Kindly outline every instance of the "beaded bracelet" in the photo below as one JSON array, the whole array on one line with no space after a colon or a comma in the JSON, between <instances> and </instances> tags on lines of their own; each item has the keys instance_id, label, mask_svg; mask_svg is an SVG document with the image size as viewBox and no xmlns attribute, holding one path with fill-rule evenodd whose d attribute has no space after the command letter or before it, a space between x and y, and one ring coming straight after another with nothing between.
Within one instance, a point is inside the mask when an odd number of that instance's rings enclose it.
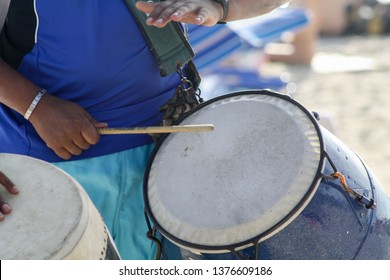
<instances>
[{"instance_id":1,"label":"beaded bracelet","mask_svg":"<svg viewBox=\"0 0 390 280\"><path fill-rule=\"evenodd\" d=\"M24 115L24 118L28 121L32 113L43 96L43 95L47 93L48 92L44 89L41 89L37 94L33 100L29 107Z\"/></svg>"}]
</instances>

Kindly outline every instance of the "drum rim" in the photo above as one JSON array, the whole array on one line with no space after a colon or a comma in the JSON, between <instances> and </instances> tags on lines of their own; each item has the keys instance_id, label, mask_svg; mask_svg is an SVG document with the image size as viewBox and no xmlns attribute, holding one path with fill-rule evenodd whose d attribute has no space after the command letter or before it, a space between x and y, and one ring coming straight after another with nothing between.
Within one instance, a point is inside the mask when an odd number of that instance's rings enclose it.
<instances>
[{"instance_id":1,"label":"drum rim","mask_svg":"<svg viewBox=\"0 0 390 280\"><path fill-rule=\"evenodd\" d=\"M266 89L261 90L245 90L232 92L208 100L200 104L184 115L174 123L176 124L180 123L189 116L201 109L215 102L234 97L253 94L261 94L280 98L292 103L305 113L313 124L318 136L320 147L320 157L317 168L316 175L306 193L293 209L283 219L267 230L250 239L233 244L225 245L205 245L192 243L181 239L173 235L160 224L154 216L149 203L148 190L149 173L153 164L155 158L161 146L170 134L163 134L150 155L145 171L143 183L143 194L145 209L145 214L146 218L151 220L155 228L165 237L180 247L203 253L234 251L256 245L261 241L271 237L276 230L284 227L293 221L293 217L299 215L304 209L304 205L309 203L318 188L318 182L323 175L322 172L325 165L326 154L322 135L320 127L313 114L309 111L300 103L292 98L291 96Z\"/></svg>"}]
</instances>

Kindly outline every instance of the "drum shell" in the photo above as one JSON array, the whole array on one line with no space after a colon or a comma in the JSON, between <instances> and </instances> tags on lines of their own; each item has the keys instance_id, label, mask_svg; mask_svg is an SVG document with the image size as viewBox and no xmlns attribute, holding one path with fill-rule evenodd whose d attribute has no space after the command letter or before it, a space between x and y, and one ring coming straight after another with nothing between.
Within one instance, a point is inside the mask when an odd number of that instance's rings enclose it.
<instances>
[{"instance_id":1,"label":"drum shell","mask_svg":"<svg viewBox=\"0 0 390 280\"><path fill-rule=\"evenodd\" d=\"M338 171L344 174L348 186L355 191L375 200L377 206L373 209L368 209L345 191L339 180L328 177L335 171L333 166L324 157L325 167L322 178L318 178L320 184L316 192L304 210L286 227L275 235L256 245L238 251L238 255L234 253L200 253L196 250L193 251L187 247L178 246L159 233L162 245L162 258L167 259L236 259L241 257L247 259L280 259L284 260L297 259L390 259L390 200L373 173L356 153L323 127L319 125L321 137L325 145L324 149Z\"/></svg>"}]
</instances>

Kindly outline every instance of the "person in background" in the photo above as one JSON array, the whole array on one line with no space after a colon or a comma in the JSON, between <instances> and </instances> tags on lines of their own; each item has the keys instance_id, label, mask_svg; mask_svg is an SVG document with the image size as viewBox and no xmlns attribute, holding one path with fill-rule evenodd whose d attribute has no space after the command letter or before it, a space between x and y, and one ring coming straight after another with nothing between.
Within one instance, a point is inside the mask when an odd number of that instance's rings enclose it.
<instances>
[{"instance_id":1,"label":"person in background","mask_svg":"<svg viewBox=\"0 0 390 280\"><path fill-rule=\"evenodd\" d=\"M286 41L281 43L269 44L265 49L265 53L270 60L294 64L310 64L316 50L317 40L319 36L340 36L350 34L382 34L390 32L390 1L368 0L330 0L326 1L314 0L295 0L289 5L308 10L311 16L310 22L308 26L289 37Z\"/></svg>"},{"instance_id":2,"label":"person in background","mask_svg":"<svg viewBox=\"0 0 390 280\"><path fill-rule=\"evenodd\" d=\"M144 174L149 156L154 147L152 138L148 135L99 135L97 128L151 126L158 125L163 117L159 110L171 97L180 83L180 76L175 73L165 77L161 76L154 57L134 18L122 0L101 1L97 0L68 0L50 1L12 0L7 20L0 36L0 153L22 154L50 162L67 172L83 186L102 215L123 259L149 259L154 257L155 250L146 236L147 227L144 219L142 191ZM148 15L146 24L161 28L171 21L212 26L220 22L232 21L262 15L290 1L286 0L168 0L158 3L137 2L135 7ZM0 183L11 193L18 193L4 174L0 175ZM1 200L0 219L6 221L5 215L11 213L11 206Z\"/></svg>"}]
</instances>

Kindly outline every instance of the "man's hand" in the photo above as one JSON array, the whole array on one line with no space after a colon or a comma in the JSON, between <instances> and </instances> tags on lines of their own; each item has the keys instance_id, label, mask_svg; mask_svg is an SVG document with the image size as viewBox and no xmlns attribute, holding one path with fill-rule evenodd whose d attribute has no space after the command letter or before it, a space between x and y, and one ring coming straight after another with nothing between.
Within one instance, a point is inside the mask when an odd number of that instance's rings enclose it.
<instances>
[{"instance_id":1,"label":"man's hand","mask_svg":"<svg viewBox=\"0 0 390 280\"><path fill-rule=\"evenodd\" d=\"M222 6L216 2L211 0L166 0L166 1L155 3L151 3L140 1L136 2L136 7L141 11L149 15L146 22L149 25L153 25L160 28L165 26L169 21L179 21L185 23L209 26L213 26L222 18L223 14Z\"/></svg>"},{"instance_id":2,"label":"man's hand","mask_svg":"<svg viewBox=\"0 0 390 280\"><path fill-rule=\"evenodd\" d=\"M18 190L16 187L12 182L4 173L0 171L0 186L6 187L5 188L9 191L8 192L12 194L16 194L20 192ZM6 215L10 213L11 213L12 209L10 205L4 201L2 197L0 195L0 221L3 221Z\"/></svg>"},{"instance_id":3,"label":"man's hand","mask_svg":"<svg viewBox=\"0 0 390 280\"><path fill-rule=\"evenodd\" d=\"M74 155L80 155L82 151L88 149L99 141L100 137L96 129L107 127L107 123L97 122L92 116L76 103L68 101L46 94L38 104L31 116L30 120L37 132L47 145L50 148L60 157L64 159L69 159Z\"/></svg>"},{"instance_id":4,"label":"man's hand","mask_svg":"<svg viewBox=\"0 0 390 280\"><path fill-rule=\"evenodd\" d=\"M209 26L212 26L222 19L223 15L223 10L222 5L215 1L211 0L168 0L156 3L149 3L144 0L136 3L137 8L148 15L146 23L158 27L164 27L169 21L179 21L185 23ZM291 2L291 0L231 0L229 3L228 13L225 21L232 21L256 17L267 13L287 3Z\"/></svg>"}]
</instances>

